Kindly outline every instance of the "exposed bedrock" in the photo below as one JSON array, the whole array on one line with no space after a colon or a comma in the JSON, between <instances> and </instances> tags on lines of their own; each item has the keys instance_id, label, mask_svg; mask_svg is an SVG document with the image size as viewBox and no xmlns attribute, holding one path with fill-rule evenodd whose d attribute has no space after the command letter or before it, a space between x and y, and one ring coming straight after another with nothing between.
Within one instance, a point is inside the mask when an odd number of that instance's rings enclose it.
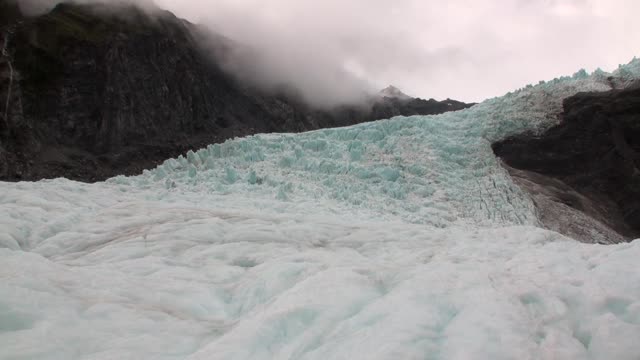
<instances>
[{"instance_id":1,"label":"exposed bedrock","mask_svg":"<svg viewBox=\"0 0 640 360\"><path fill-rule=\"evenodd\" d=\"M608 243L640 238L640 86L599 93L580 93L565 99L561 123L539 136L524 134L509 138L493 144L494 153L501 158L516 182L530 193L538 208L540 221L549 228L584 241L594 241Z\"/></svg>"}]
</instances>

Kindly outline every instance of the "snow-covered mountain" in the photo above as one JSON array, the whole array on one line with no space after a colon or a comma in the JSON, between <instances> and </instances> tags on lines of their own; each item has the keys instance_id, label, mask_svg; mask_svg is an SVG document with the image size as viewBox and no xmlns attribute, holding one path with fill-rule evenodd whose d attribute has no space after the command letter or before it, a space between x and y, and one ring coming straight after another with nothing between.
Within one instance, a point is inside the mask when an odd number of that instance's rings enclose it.
<instances>
[{"instance_id":1,"label":"snow-covered mountain","mask_svg":"<svg viewBox=\"0 0 640 360\"><path fill-rule=\"evenodd\" d=\"M606 246L583 243L543 228L531 196L517 185L492 152L491 143L524 132L539 134L557 124L563 98L585 91L611 90L609 73L579 74L531 86L463 110L435 116L411 116L297 134L266 134L230 140L166 162L141 176L112 178L105 182L88 184L59 179L28 183L0 183L0 354L2 358L57 359L625 359L636 359L640 351L640 241ZM617 70L612 76L625 83L640 77L639 60Z\"/></svg>"}]
</instances>

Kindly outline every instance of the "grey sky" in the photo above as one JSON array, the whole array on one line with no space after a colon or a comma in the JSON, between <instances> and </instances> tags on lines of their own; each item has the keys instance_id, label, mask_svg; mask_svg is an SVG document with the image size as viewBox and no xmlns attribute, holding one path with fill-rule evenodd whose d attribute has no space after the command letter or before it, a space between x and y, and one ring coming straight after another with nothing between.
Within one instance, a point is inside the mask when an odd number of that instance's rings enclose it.
<instances>
[{"instance_id":1,"label":"grey sky","mask_svg":"<svg viewBox=\"0 0 640 360\"><path fill-rule=\"evenodd\" d=\"M173 10L184 17L210 24L228 36L263 49L275 61L281 61L286 70L303 79L322 81L331 66L342 67L370 82L373 87L380 88L392 83L412 95L423 97L450 98L473 101L501 95L515 88L575 72L581 68L610 70L640 54L640 1L633 0L350 0L155 0L159 5ZM339 82L328 75L328 81Z\"/></svg>"},{"instance_id":2,"label":"grey sky","mask_svg":"<svg viewBox=\"0 0 640 360\"><path fill-rule=\"evenodd\" d=\"M192 21L206 24L229 37L259 49L262 57L255 65L268 83L276 79L292 82L304 91L306 97L328 102L355 94L357 89L367 86L375 90L393 83L410 95L440 99L448 97L466 101L479 101L488 97L498 96L527 84L571 74L581 68L610 70L640 54L640 1L634 0L306 0L154 0L158 5Z\"/></svg>"}]
</instances>

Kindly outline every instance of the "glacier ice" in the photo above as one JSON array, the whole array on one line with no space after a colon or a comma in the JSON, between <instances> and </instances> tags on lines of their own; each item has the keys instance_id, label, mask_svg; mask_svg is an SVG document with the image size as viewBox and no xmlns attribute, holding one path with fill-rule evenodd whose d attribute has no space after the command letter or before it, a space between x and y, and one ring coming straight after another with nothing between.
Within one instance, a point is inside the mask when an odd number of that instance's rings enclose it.
<instances>
[{"instance_id":1,"label":"glacier ice","mask_svg":"<svg viewBox=\"0 0 640 360\"><path fill-rule=\"evenodd\" d=\"M640 255L640 242L607 246L580 243L539 227L532 201L511 180L491 152L490 143L513 133L542 131L555 124L563 98L579 91L606 90L611 86L605 73L598 71L543 82L450 114L391 119L337 129L328 129L299 134L268 134L232 140L180 156L136 177L117 177L102 183L85 184L59 179L28 183L0 183L0 359L482 359L636 359L640 348L640 269L635 265ZM629 83L640 76L640 61L636 60L613 74Z\"/></svg>"}]
</instances>

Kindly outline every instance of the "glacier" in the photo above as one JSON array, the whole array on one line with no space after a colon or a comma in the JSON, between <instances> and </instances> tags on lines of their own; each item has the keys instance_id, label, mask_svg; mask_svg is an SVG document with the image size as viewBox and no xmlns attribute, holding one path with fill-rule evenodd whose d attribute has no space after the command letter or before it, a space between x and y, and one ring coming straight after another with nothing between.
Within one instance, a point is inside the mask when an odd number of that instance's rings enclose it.
<instances>
[{"instance_id":1,"label":"glacier","mask_svg":"<svg viewBox=\"0 0 640 360\"><path fill-rule=\"evenodd\" d=\"M171 160L136 177L116 177L101 183L87 184L62 179L0 184L0 359L604 359L637 359L640 352L640 241L614 245L587 244L541 228L531 198L515 185L491 150L491 142L522 132L540 133L557 123L563 99L580 91L602 91L640 79L640 60L635 60L610 74L599 70L589 74L584 71L490 99L468 109L435 116L400 117L352 126L297 134L262 134L216 144Z\"/></svg>"}]
</instances>

